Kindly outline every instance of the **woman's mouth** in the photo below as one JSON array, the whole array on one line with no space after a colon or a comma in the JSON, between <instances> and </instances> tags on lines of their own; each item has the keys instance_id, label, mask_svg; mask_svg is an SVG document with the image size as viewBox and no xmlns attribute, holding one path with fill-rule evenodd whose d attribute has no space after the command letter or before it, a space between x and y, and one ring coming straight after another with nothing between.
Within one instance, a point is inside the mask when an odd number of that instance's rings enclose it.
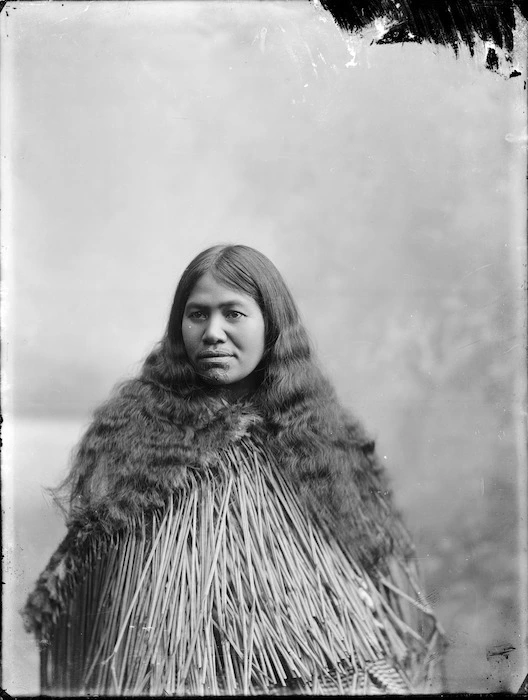
<instances>
[{"instance_id":1,"label":"woman's mouth","mask_svg":"<svg viewBox=\"0 0 528 700\"><path fill-rule=\"evenodd\" d=\"M227 371L229 367L229 361L232 356L228 353L222 352L203 352L198 355L197 360L198 367L200 367L202 371L220 370Z\"/></svg>"},{"instance_id":2,"label":"woman's mouth","mask_svg":"<svg viewBox=\"0 0 528 700\"><path fill-rule=\"evenodd\" d=\"M202 361L203 360L215 360L224 359L232 356L231 353L225 352L219 352L207 351L198 354L198 360Z\"/></svg>"},{"instance_id":3,"label":"woman's mouth","mask_svg":"<svg viewBox=\"0 0 528 700\"><path fill-rule=\"evenodd\" d=\"M217 356L215 357L203 357L198 360L198 364L202 367L228 367L228 357L224 356Z\"/></svg>"}]
</instances>

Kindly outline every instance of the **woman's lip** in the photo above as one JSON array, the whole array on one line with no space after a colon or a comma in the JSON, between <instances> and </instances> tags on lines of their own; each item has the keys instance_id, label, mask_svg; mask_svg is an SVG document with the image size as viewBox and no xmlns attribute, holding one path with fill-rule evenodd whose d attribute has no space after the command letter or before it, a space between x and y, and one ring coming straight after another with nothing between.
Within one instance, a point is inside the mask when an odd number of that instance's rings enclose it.
<instances>
[{"instance_id":1,"label":"woman's lip","mask_svg":"<svg viewBox=\"0 0 528 700\"><path fill-rule=\"evenodd\" d=\"M229 353L203 353L198 355L198 359L202 360L203 359L217 359L221 358L232 357L233 356Z\"/></svg>"}]
</instances>

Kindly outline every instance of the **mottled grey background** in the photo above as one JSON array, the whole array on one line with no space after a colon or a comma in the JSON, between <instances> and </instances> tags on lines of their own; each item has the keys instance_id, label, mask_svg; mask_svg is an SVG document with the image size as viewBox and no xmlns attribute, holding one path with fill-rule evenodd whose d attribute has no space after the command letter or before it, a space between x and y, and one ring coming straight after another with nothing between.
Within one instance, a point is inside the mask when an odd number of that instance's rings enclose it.
<instances>
[{"instance_id":1,"label":"mottled grey background","mask_svg":"<svg viewBox=\"0 0 528 700\"><path fill-rule=\"evenodd\" d=\"M11 694L38 693L37 654L16 613L63 533L61 521L43 490L64 475L69 454L94 409L116 381L132 373L163 331L176 281L192 256L215 242L240 242L256 246L273 259L290 284L322 359L342 398L371 428L417 543L429 595L451 642L447 666L450 691L516 690L527 670L520 637L517 475L523 442L518 427L523 408L523 338L526 134L524 76L509 80L483 69L483 61L428 45L369 46L372 36L348 42L327 13L308 3L78 3L8 3L2 14L3 342L3 486L5 571L3 687ZM506 645L514 648L508 656L494 654Z\"/></svg>"}]
</instances>

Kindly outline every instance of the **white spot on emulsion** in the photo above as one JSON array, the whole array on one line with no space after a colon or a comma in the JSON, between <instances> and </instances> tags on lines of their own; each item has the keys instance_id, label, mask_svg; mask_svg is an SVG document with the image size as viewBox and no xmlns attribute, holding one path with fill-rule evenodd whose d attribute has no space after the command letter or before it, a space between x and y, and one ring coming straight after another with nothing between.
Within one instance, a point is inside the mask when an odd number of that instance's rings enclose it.
<instances>
[{"instance_id":1,"label":"white spot on emulsion","mask_svg":"<svg viewBox=\"0 0 528 700\"><path fill-rule=\"evenodd\" d=\"M264 52L266 47L265 46L266 39L267 33L267 28L263 27L260 31L254 38L252 42L252 46L255 42L259 41L259 47L261 52Z\"/></svg>"},{"instance_id":2,"label":"white spot on emulsion","mask_svg":"<svg viewBox=\"0 0 528 700\"><path fill-rule=\"evenodd\" d=\"M387 32L391 25L391 23L386 20L382 18L383 19L376 19L374 22L374 27L377 35L376 40L381 39Z\"/></svg>"},{"instance_id":3,"label":"white spot on emulsion","mask_svg":"<svg viewBox=\"0 0 528 700\"><path fill-rule=\"evenodd\" d=\"M350 61L348 61L345 65L345 67L356 67L358 64L356 59L357 55L355 49L349 42L347 48L349 54L351 57Z\"/></svg>"},{"instance_id":4,"label":"white spot on emulsion","mask_svg":"<svg viewBox=\"0 0 528 700\"><path fill-rule=\"evenodd\" d=\"M528 132L525 132L517 134L507 133L504 139L509 143L525 145L528 144Z\"/></svg>"},{"instance_id":5,"label":"white spot on emulsion","mask_svg":"<svg viewBox=\"0 0 528 700\"><path fill-rule=\"evenodd\" d=\"M265 45L267 33L267 30L264 26L261 30L260 35L260 48L261 52L265 52Z\"/></svg>"}]
</instances>

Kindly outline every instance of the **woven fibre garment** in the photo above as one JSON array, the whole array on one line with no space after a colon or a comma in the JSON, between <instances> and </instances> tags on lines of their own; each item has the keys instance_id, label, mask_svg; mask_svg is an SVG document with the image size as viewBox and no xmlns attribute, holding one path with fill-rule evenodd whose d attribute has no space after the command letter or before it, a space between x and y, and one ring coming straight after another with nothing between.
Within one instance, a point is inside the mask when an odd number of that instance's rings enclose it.
<instances>
[{"instance_id":1,"label":"woven fibre garment","mask_svg":"<svg viewBox=\"0 0 528 700\"><path fill-rule=\"evenodd\" d=\"M439 633L433 616L421 602L408 565L395 560L390 573L375 583L316 521L303 512L293 490L280 476L262 447L246 438L221 453L217 467L200 475L186 493L117 534L87 538L78 552L65 555L60 576L52 583L61 605L51 624L41 631L41 678L43 690L59 694L247 694L251 693L356 694L407 694L427 687L436 664Z\"/></svg>"},{"instance_id":2,"label":"woven fibre garment","mask_svg":"<svg viewBox=\"0 0 528 700\"><path fill-rule=\"evenodd\" d=\"M219 452L246 436L265 445L281 472L295 487L295 494L303 508L316 513L356 561L373 573L396 548L400 557L412 560L414 552L410 539L401 532L401 520L394 506L386 472L375 452L375 444L359 422L340 407L329 386L321 386L322 394L318 403L300 395L279 413L268 414L257 397L229 403L223 396L205 394L185 399L167 388L139 379L124 382L95 413L93 419L74 452L67 479L56 492L66 509L68 532L86 534L94 530L112 533L138 520L149 510L163 508L175 493L189 491L202 472L212 471L218 462ZM48 566L25 607L28 628L37 631L53 601L46 591L51 570Z\"/></svg>"}]
</instances>

